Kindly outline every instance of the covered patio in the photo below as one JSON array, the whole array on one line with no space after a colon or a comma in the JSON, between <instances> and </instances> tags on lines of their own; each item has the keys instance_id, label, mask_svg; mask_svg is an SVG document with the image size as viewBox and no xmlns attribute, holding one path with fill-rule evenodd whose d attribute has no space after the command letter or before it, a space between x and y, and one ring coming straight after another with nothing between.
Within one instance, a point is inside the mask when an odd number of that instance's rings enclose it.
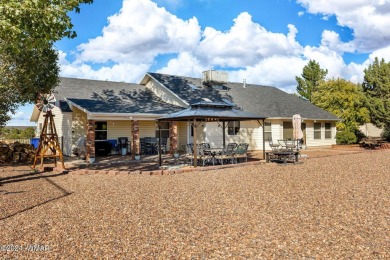
<instances>
[{"instance_id":1,"label":"covered patio","mask_svg":"<svg viewBox=\"0 0 390 260\"><path fill-rule=\"evenodd\" d=\"M191 125L194 129L193 133L194 147L194 167L197 167L197 154L198 154L196 130L201 123L213 122L217 122L222 129L223 148L226 148L226 123L230 121L257 121L259 125L264 126L264 121L266 117L245 111L239 109L233 104L227 101L223 102L200 102L192 104L189 108L168 115L157 119L160 136L161 134L160 122L167 122L186 121L191 123ZM263 158L265 158L265 146L264 129L262 126L263 146ZM162 160L161 153L159 153L159 165L162 166ZM173 149L177 149L177 147L173 147Z\"/></svg>"}]
</instances>

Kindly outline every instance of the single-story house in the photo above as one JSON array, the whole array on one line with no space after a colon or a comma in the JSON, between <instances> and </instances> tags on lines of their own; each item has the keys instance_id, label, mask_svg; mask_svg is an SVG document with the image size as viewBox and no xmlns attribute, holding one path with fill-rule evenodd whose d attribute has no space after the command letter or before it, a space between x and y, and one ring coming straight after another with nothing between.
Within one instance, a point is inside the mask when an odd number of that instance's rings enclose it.
<instances>
[{"instance_id":1,"label":"single-story house","mask_svg":"<svg viewBox=\"0 0 390 260\"><path fill-rule=\"evenodd\" d=\"M71 155L72 147L80 137L86 137L90 155L94 156L94 143L104 140L115 140L121 137L128 137L133 152L139 153L139 140L143 137L158 137L156 119L187 108L192 104L202 102L224 102L229 105L233 105L242 110L266 117L264 126L257 121L228 122L226 130L226 142L249 143L249 150L263 150L263 126L266 143L266 149L269 149L267 140L289 139L293 138L292 118L294 114L300 114L303 120L302 125L304 143L307 147L322 146L329 146L336 143L335 137L336 131L335 123L341 119L293 94L289 94L275 87L228 82L226 73L215 71L205 71L202 78L195 78L147 72L139 84L70 78L62 78L59 86L55 88L56 106L53 111L58 135L63 137L63 154ZM190 122L179 121L160 125L162 136L170 139L169 145L183 151L186 144L193 143L193 128ZM207 142L216 147L222 147L222 134L217 122L203 122L196 130L197 142ZM42 128L43 114L35 107L30 120L36 122L38 135Z\"/></svg>"}]
</instances>

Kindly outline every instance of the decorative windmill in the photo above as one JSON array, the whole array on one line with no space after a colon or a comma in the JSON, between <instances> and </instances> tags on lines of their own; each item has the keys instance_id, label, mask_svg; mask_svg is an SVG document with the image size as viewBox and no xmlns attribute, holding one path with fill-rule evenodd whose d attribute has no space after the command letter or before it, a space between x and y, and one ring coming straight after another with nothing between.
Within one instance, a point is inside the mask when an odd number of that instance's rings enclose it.
<instances>
[{"instance_id":1,"label":"decorative windmill","mask_svg":"<svg viewBox=\"0 0 390 260\"><path fill-rule=\"evenodd\" d=\"M44 123L40 135L40 139L38 147L36 151L34 161L33 168L35 168L37 160L41 158L41 168L43 168L43 164L44 158L54 158L55 168L57 165L57 157L59 157L62 163L62 166L65 170L62 151L60 147L59 141L55 126L54 120L54 116L52 113L52 109L56 106L54 105L55 99L54 95L51 93L49 94L43 94L39 95L36 106L41 112L45 113L44 118Z\"/></svg>"}]
</instances>

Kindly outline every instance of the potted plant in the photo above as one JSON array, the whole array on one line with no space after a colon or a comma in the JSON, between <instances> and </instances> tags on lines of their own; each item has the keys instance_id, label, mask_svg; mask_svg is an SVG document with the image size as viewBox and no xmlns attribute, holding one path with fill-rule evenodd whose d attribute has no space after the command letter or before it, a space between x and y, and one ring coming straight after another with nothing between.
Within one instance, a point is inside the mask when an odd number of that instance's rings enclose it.
<instances>
[{"instance_id":1,"label":"potted plant","mask_svg":"<svg viewBox=\"0 0 390 260\"><path fill-rule=\"evenodd\" d=\"M125 143L121 143L120 145L121 151L121 155L124 156L127 154L127 144Z\"/></svg>"},{"instance_id":2,"label":"potted plant","mask_svg":"<svg viewBox=\"0 0 390 260\"><path fill-rule=\"evenodd\" d=\"M174 148L173 153L174 158L179 158L179 153L176 148L175 150Z\"/></svg>"}]
</instances>

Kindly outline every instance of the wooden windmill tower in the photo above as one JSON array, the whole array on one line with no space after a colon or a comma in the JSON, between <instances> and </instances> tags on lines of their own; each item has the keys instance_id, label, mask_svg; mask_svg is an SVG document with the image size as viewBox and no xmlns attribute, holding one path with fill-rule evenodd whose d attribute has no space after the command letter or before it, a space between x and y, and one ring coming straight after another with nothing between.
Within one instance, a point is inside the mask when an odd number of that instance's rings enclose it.
<instances>
[{"instance_id":1,"label":"wooden windmill tower","mask_svg":"<svg viewBox=\"0 0 390 260\"><path fill-rule=\"evenodd\" d=\"M44 158L53 158L54 160L55 168L57 165L57 158L59 157L62 163L62 167L65 169L62 150L61 150L57 133L54 121L54 116L52 112L54 105L55 99L53 94L44 94L39 97L36 105L41 112L45 113L44 118L44 123L40 135L40 139L38 147L36 151L34 161L33 168L35 168L38 159L41 159L41 169L43 166Z\"/></svg>"}]
</instances>

